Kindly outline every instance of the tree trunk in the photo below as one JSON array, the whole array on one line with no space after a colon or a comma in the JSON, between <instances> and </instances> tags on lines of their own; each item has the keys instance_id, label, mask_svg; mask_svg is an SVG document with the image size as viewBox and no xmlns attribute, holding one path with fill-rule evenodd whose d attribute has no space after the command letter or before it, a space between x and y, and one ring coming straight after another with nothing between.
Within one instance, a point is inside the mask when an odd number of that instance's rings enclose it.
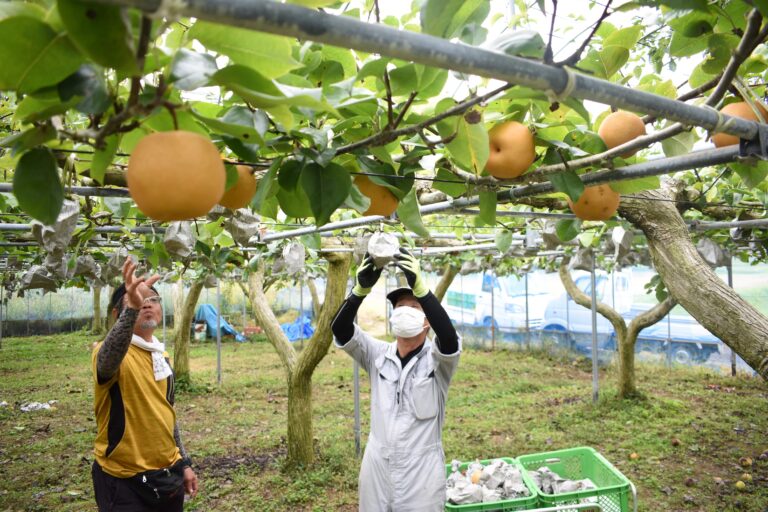
<instances>
[{"instance_id":1,"label":"tree trunk","mask_svg":"<svg viewBox=\"0 0 768 512\"><path fill-rule=\"evenodd\" d=\"M314 460L313 426L312 415L312 389L311 380L313 372L328 350L332 340L331 321L344 299L351 258L349 254L328 253L323 256L329 261L324 301L318 317L314 334L309 340L299 356L284 334L269 304L263 289L264 279L264 268L261 264L258 269L249 275L249 299L257 321L262 327L266 336L277 352L285 369L288 388L288 407L287 430L288 460L290 465L310 465Z\"/></svg>"},{"instance_id":2,"label":"tree trunk","mask_svg":"<svg viewBox=\"0 0 768 512\"><path fill-rule=\"evenodd\" d=\"M105 332L109 332L116 321L116 315L111 312L112 311L107 310L104 316L105 320L104 322L105 326ZM112 294L115 288L111 286L106 286L107 296L111 299Z\"/></svg>"},{"instance_id":3,"label":"tree trunk","mask_svg":"<svg viewBox=\"0 0 768 512\"><path fill-rule=\"evenodd\" d=\"M203 287L205 276L202 276L192 283L181 308L181 315L173 318L175 323L178 317L178 323L174 329L174 356L173 367L175 378L178 383L190 383L189 359L190 327L194 317L195 309Z\"/></svg>"},{"instance_id":4,"label":"tree trunk","mask_svg":"<svg viewBox=\"0 0 768 512\"><path fill-rule=\"evenodd\" d=\"M308 278L306 282L308 288L310 292L312 302L313 318L317 319L319 317L322 305L320 301L318 293L317 288L312 278Z\"/></svg>"},{"instance_id":5,"label":"tree trunk","mask_svg":"<svg viewBox=\"0 0 768 512\"><path fill-rule=\"evenodd\" d=\"M92 334L101 335L104 331L104 327L101 308L101 293L102 287L93 285L92 289L93 303L93 310L92 329L91 327Z\"/></svg>"},{"instance_id":6,"label":"tree trunk","mask_svg":"<svg viewBox=\"0 0 768 512\"><path fill-rule=\"evenodd\" d=\"M175 334L177 326L181 325L184 308L184 281L182 276L173 286L172 290L173 312L173 322L174 334L173 338L175 339L176 335Z\"/></svg>"},{"instance_id":7,"label":"tree trunk","mask_svg":"<svg viewBox=\"0 0 768 512\"><path fill-rule=\"evenodd\" d=\"M632 398L638 395L635 376L635 344L640 331L658 322L673 308L676 302L670 297L634 318L628 326L622 316L615 310L606 304L597 300L596 311L610 321L615 331L619 353L618 358L618 396L623 399ZM559 271L560 277L566 290L576 303L587 308L591 308L591 298L576 286L570 275L568 268L569 258L565 257L562 262Z\"/></svg>"},{"instance_id":8,"label":"tree trunk","mask_svg":"<svg viewBox=\"0 0 768 512\"><path fill-rule=\"evenodd\" d=\"M459 271L459 267L451 264L452 263L446 263L443 269L443 274L434 291L434 294L441 303L445 295L445 294L455 278Z\"/></svg>"},{"instance_id":9,"label":"tree trunk","mask_svg":"<svg viewBox=\"0 0 768 512\"><path fill-rule=\"evenodd\" d=\"M622 216L644 232L655 267L670 293L696 320L730 347L751 367L768 381L768 319L719 278L700 256L691 240L687 227L673 201L678 194L674 184L657 190L645 191L629 197L622 197L619 211Z\"/></svg>"}]
</instances>

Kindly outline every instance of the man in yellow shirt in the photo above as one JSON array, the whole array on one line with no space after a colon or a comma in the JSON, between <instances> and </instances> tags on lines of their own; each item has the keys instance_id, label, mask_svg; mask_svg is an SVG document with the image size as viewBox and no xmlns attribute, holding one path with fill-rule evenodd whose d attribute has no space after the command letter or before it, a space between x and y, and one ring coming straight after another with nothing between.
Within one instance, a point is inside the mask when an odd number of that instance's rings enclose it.
<instances>
[{"instance_id":1,"label":"man in yellow shirt","mask_svg":"<svg viewBox=\"0 0 768 512\"><path fill-rule=\"evenodd\" d=\"M94 404L97 432L94 448L95 459L92 469L95 497L100 512L183 511L184 493L194 496L198 488L197 479L180 438L174 408L174 378L163 345L152 335L162 318L162 308L159 295L152 285L160 278L156 275L148 278L135 276L136 265L129 258L123 266L124 284L114 291L110 304L110 311L119 317L104 341L95 347L92 359L94 375Z\"/></svg>"}]
</instances>

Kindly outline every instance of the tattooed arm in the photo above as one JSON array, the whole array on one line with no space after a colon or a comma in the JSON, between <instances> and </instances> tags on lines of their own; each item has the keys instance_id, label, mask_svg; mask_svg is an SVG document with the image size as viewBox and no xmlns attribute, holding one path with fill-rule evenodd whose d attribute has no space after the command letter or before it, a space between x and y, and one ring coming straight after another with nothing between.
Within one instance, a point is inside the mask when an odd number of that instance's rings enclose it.
<instances>
[{"instance_id":1,"label":"tattooed arm","mask_svg":"<svg viewBox=\"0 0 768 512\"><path fill-rule=\"evenodd\" d=\"M180 434L180 429L179 431L178 423L174 423L174 437L176 445L179 449L183 461L185 466L191 466L191 460L188 455L183 444Z\"/></svg>"},{"instance_id":2,"label":"tattooed arm","mask_svg":"<svg viewBox=\"0 0 768 512\"><path fill-rule=\"evenodd\" d=\"M115 324L109 332L104 342L100 348L97 358L97 377L99 383L105 383L114 376L127 352L132 338L134 325L138 316L138 311L131 308L125 308Z\"/></svg>"}]
</instances>

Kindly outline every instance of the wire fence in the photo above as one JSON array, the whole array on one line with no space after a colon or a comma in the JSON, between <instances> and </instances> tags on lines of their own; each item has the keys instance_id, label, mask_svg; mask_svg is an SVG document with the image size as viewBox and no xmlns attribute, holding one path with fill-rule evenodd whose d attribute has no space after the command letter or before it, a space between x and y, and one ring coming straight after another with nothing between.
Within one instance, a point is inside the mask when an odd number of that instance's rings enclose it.
<instances>
[{"instance_id":1,"label":"wire fence","mask_svg":"<svg viewBox=\"0 0 768 512\"><path fill-rule=\"evenodd\" d=\"M572 358L591 357L592 337L591 310L577 304L568 296L557 274L535 270L521 277L495 275L493 268L482 272L457 275L443 298L443 305L462 338L464 346L484 350L546 350L566 355ZM702 365L717 370L730 371L731 350L696 321L680 306L676 306L663 320L642 331L636 344L637 359L671 364ZM94 301L93 290L66 288L53 293L43 293L39 290L27 291L24 297L15 297L7 301L2 312L2 336L43 335L90 329L93 321ZM627 321L656 304L655 295L647 293L645 286L654 274L653 269L638 266L608 273L598 271L596 278L596 297L619 312ZM393 340L387 323L392 307L386 299L386 293L404 285L393 272L386 272L361 308L357 318L362 328L379 338ZM278 321L285 326L306 318L314 326L313 301L308 282L299 276L295 285L268 291L267 295ZM734 262L733 285L737 292L764 314L768 314L768 276L764 265L753 266ZM222 318L238 332L252 333L258 330L245 294L237 282L222 282L220 308ZM618 346L612 325L598 314L597 323L598 359L602 363L609 363L616 357ZM163 300L166 330L173 327L175 284L161 283L156 286ZM208 304L218 311L216 291L214 287L202 289L197 307ZM589 272L574 271L572 276L577 287L590 295ZM105 322L111 289L104 288L100 297L100 309ZM431 289L435 289L441 276L432 272L426 276ZM313 282L322 301L325 282L318 278ZM727 269L718 269L717 273L727 282ZM738 357L737 363L743 370L748 368Z\"/></svg>"}]
</instances>

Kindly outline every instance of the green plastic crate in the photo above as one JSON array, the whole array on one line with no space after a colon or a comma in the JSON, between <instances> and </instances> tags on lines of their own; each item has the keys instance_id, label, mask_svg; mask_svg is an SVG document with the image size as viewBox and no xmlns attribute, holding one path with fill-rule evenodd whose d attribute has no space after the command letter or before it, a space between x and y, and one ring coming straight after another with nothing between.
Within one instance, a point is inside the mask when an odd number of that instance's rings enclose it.
<instances>
[{"instance_id":1,"label":"green plastic crate","mask_svg":"<svg viewBox=\"0 0 768 512\"><path fill-rule=\"evenodd\" d=\"M446 503L445 507L445 511L458 512L494 512L521 511L535 508L538 502L536 486L526 473L522 470L523 481L532 495L526 497L494 502L457 505ZM485 466L498 459L502 460L523 470L521 465L513 458L499 457L500 458L482 460L479 462ZM459 467L459 471L465 471L472 461L462 463ZM451 464L446 464L446 477L452 472Z\"/></svg>"},{"instance_id":2,"label":"green plastic crate","mask_svg":"<svg viewBox=\"0 0 768 512\"><path fill-rule=\"evenodd\" d=\"M579 480L587 478L593 481L597 489L558 494L547 494L537 488L538 506L542 508L566 504L576 504L585 498L597 497L597 502L601 507L603 512L629 512L630 481L601 455L590 447L578 447L549 452L531 454L519 456L517 460L524 468L528 477L533 478L526 472L536 470L543 466L547 467L564 478L571 480Z\"/></svg>"}]
</instances>

